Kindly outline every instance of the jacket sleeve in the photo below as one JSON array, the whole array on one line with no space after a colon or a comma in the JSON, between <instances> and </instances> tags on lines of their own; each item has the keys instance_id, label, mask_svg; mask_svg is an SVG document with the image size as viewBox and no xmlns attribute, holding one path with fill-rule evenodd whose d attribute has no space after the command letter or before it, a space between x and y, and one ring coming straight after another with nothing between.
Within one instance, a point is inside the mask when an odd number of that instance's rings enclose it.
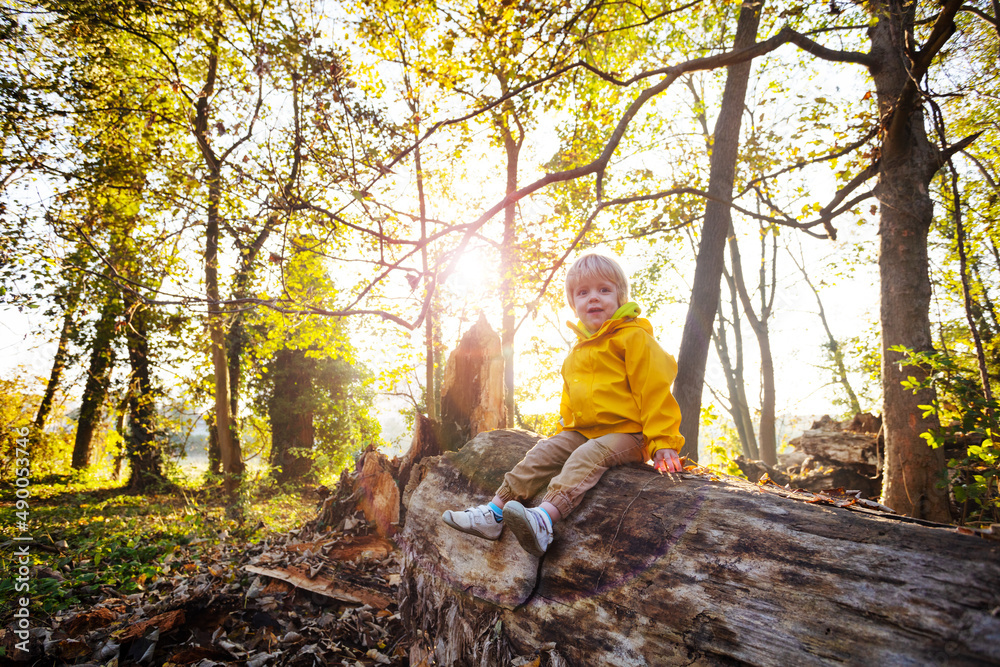
<instances>
[{"instance_id":1,"label":"jacket sleeve","mask_svg":"<svg viewBox=\"0 0 1000 667\"><path fill-rule=\"evenodd\" d=\"M565 379L563 379L563 388L561 397L559 415L560 413L559 426L560 424L559 433L567 429L566 425L572 421L567 418L570 416L569 403L569 396L568 385Z\"/></svg>"},{"instance_id":2,"label":"jacket sleeve","mask_svg":"<svg viewBox=\"0 0 1000 667\"><path fill-rule=\"evenodd\" d=\"M648 442L648 454L651 458L658 449L668 448L680 451L684 443L684 439L679 432L681 417L680 408L670 389L671 385L677 374L677 364L673 357L665 352L652 336L642 331L636 331L625 347L625 363L627 376L632 393L639 410L643 434Z\"/></svg>"}]
</instances>

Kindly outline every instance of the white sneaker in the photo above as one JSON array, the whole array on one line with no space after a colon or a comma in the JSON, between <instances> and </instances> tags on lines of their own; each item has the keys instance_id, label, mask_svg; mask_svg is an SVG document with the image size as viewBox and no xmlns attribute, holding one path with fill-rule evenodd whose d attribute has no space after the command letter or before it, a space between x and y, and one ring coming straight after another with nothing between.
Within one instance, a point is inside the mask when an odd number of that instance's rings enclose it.
<instances>
[{"instance_id":1,"label":"white sneaker","mask_svg":"<svg viewBox=\"0 0 1000 667\"><path fill-rule=\"evenodd\" d=\"M460 531L490 540L498 540L503 529L504 522L498 519L488 505L482 505L461 511L446 510L442 516L443 521L448 525Z\"/></svg>"},{"instance_id":2,"label":"white sneaker","mask_svg":"<svg viewBox=\"0 0 1000 667\"><path fill-rule=\"evenodd\" d=\"M503 512L504 522L508 524L522 547L529 553L539 557L543 555L552 541L553 533L551 520L542 508L527 508L521 503L517 501L509 501L504 505Z\"/></svg>"}]
</instances>

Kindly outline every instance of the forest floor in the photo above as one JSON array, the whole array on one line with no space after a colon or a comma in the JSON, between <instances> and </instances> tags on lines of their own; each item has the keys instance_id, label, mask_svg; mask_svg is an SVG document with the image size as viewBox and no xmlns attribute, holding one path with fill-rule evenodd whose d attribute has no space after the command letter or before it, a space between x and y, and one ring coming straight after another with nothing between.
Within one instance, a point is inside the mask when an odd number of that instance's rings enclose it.
<instances>
[{"instance_id":1,"label":"forest floor","mask_svg":"<svg viewBox=\"0 0 1000 667\"><path fill-rule=\"evenodd\" d=\"M0 501L5 517L0 565L7 574L0 582L0 663L44 665L251 665L406 665L408 648L396 608L399 566L391 543L371 533L359 512L332 529L310 527L321 499L311 487L244 498L244 522L229 520L222 492L176 486L154 495L132 495L119 488L77 484L67 476L33 481L28 533L16 531L14 491L6 491ZM32 561L27 592L17 590L17 550L27 545ZM29 650L26 654L15 631L24 624L13 614L28 596ZM30 533L31 542L14 540Z\"/></svg>"}]
</instances>

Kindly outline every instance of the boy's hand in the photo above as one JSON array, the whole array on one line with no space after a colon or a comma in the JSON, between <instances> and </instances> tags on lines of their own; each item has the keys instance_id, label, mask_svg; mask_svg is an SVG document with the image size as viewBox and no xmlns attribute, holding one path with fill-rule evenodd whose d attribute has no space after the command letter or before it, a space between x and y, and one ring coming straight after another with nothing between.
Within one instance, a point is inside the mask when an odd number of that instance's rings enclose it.
<instances>
[{"instance_id":1,"label":"boy's hand","mask_svg":"<svg viewBox=\"0 0 1000 667\"><path fill-rule=\"evenodd\" d=\"M653 459L654 468L662 474L665 472L682 472L683 468L677 451L669 448L658 449L654 454Z\"/></svg>"}]
</instances>

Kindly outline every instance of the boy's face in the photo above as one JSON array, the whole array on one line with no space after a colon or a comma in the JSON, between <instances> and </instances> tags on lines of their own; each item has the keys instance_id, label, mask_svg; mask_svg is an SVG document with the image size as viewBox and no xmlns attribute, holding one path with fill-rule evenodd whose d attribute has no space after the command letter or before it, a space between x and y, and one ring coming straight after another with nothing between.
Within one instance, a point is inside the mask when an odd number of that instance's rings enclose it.
<instances>
[{"instance_id":1,"label":"boy's face","mask_svg":"<svg viewBox=\"0 0 1000 667\"><path fill-rule=\"evenodd\" d=\"M573 292L573 301L576 314L580 321L591 331L597 331L604 322L611 318L618 308L618 289L612 282L595 275L582 278L576 285Z\"/></svg>"}]
</instances>

